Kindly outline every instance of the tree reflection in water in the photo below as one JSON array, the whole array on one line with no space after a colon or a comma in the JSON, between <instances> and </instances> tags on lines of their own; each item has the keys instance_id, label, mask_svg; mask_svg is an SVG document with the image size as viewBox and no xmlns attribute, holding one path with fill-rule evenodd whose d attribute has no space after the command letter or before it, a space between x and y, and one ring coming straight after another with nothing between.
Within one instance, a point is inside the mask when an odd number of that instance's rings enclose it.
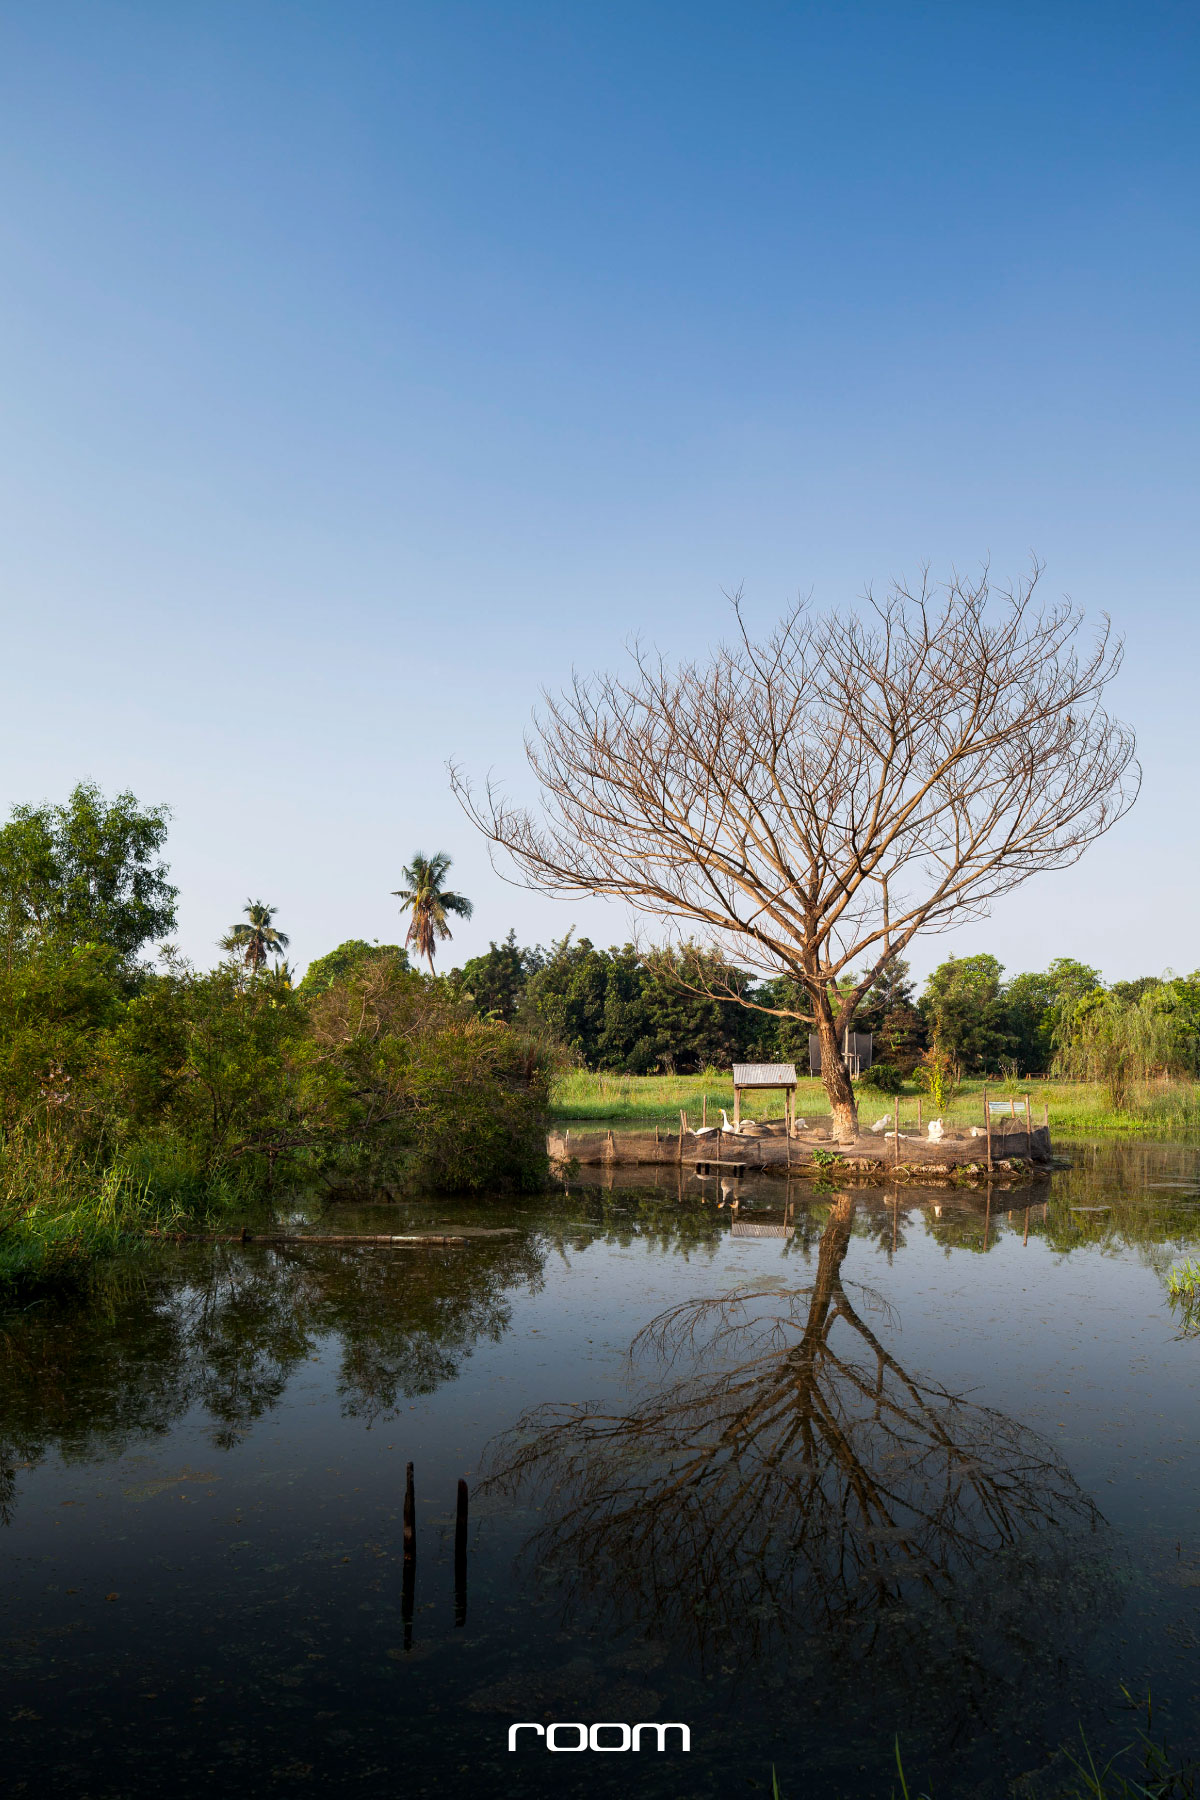
<instances>
[{"instance_id":1,"label":"tree reflection in water","mask_svg":"<svg viewBox=\"0 0 1200 1800\"><path fill-rule=\"evenodd\" d=\"M1102 1519L1054 1449L1019 1422L906 1371L869 1326L841 1279L856 1205L849 1194L835 1198L821 1239L815 1282L802 1289L765 1282L675 1307L650 1322L631 1347L633 1370L656 1364L660 1378L628 1411L558 1405L534 1409L490 1449L487 1490L510 1497L533 1488L549 1519L525 1553L558 1583L557 1599L569 1614L591 1604L608 1630L636 1627L692 1654L706 1667L742 1668L791 1646L810 1670L874 1655L893 1661L917 1649L925 1685L944 1656L959 1694L1050 1642L1112 1602ZM865 1308L884 1304L864 1289Z\"/></svg>"},{"instance_id":2,"label":"tree reflection in water","mask_svg":"<svg viewBox=\"0 0 1200 1800\"><path fill-rule=\"evenodd\" d=\"M325 1348L338 1359L337 1389L343 1413L371 1423L455 1376L477 1341L499 1339L508 1327L514 1287L541 1284L544 1253L534 1239L517 1238L458 1249L398 1253L308 1242L271 1250L225 1245L187 1247L149 1271L136 1264L115 1264L90 1296L55 1299L5 1317L0 1334L0 1523L13 1494L13 1465L37 1462L53 1448L69 1462L119 1455L135 1441L164 1435L189 1409L199 1406L208 1417L213 1445L226 1447L277 1405L303 1362Z\"/></svg>"}]
</instances>

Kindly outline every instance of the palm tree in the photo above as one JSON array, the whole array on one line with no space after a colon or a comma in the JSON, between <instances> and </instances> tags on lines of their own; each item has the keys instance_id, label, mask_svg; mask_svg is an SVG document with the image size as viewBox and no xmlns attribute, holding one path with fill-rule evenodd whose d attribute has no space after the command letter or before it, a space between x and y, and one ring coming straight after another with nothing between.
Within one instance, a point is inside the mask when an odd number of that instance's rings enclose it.
<instances>
[{"instance_id":1,"label":"palm tree","mask_svg":"<svg viewBox=\"0 0 1200 1800\"><path fill-rule=\"evenodd\" d=\"M405 942L413 947L417 954L426 958L433 973L436 942L452 937L446 914L470 919L474 905L464 896L445 889L442 884L451 866L451 857L442 851L429 858L418 852L402 873L407 885L405 889L392 891L412 916Z\"/></svg>"},{"instance_id":2,"label":"palm tree","mask_svg":"<svg viewBox=\"0 0 1200 1800\"><path fill-rule=\"evenodd\" d=\"M237 922L221 941L220 947L229 951L242 951L244 962L256 976L268 956L280 956L289 944L289 937L274 927L272 923L274 908L260 901L248 901L244 909L248 922Z\"/></svg>"}]
</instances>

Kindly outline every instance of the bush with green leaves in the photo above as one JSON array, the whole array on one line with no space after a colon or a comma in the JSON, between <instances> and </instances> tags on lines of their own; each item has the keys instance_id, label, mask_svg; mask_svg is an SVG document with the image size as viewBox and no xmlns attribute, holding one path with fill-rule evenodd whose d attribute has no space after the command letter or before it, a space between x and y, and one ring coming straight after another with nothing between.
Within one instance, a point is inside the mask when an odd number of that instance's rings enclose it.
<instances>
[{"instance_id":1,"label":"bush with green leaves","mask_svg":"<svg viewBox=\"0 0 1200 1800\"><path fill-rule=\"evenodd\" d=\"M888 1095L895 1095L901 1093L903 1088L903 1078L899 1070L893 1065L887 1062L879 1062L873 1064L858 1077L857 1084L859 1088L873 1090Z\"/></svg>"},{"instance_id":2,"label":"bush with green leaves","mask_svg":"<svg viewBox=\"0 0 1200 1800\"><path fill-rule=\"evenodd\" d=\"M308 1011L308 1029L296 1062L296 1091L313 1131L314 1161L327 1178L358 1188L398 1187L453 1191L503 1185L527 1190L544 1182L546 1172L547 1066L541 1045L499 1021L479 1018L424 977L381 958L367 963L312 998Z\"/></svg>"}]
</instances>

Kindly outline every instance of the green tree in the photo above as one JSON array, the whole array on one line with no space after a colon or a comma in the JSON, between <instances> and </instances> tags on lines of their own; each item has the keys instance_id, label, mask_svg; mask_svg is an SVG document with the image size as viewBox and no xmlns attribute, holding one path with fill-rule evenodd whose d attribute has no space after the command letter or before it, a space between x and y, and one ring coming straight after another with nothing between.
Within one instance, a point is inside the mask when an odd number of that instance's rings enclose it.
<instances>
[{"instance_id":1,"label":"green tree","mask_svg":"<svg viewBox=\"0 0 1200 1800\"><path fill-rule=\"evenodd\" d=\"M590 1068L640 1074L654 1071L691 1072L715 1063L727 1066L743 1054L758 1021L736 1001L717 998L714 990L736 993L750 986L746 974L693 944L642 954L633 943L600 951L586 938L573 943L569 935L553 946L528 979L518 1022L538 1023L553 1039Z\"/></svg>"},{"instance_id":2,"label":"green tree","mask_svg":"<svg viewBox=\"0 0 1200 1800\"><path fill-rule=\"evenodd\" d=\"M102 1065L105 1033L119 1021L128 996L120 959L110 946L88 945L75 948L52 946L0 971L0 1120L5 1130L51 1130L57 1135L91 1143L102 1130L103 1116L96 1099L96 1082Z\"/></svg>"},{"instance_id":3,"label":"green tree","mask_svg":"<svg viewBox=\"0 0 1200 1800\"><path fill-rule=\"evenodd\" d=\"M679 948L654 952L644 959L645 975L643 995L647 1032L654 1047L655 1065L668 1072L692 1073L710 1066L726 1068L746 1056L760 1021L739 1002L714 998L720 992L746 993L752 985L747 975L718 956L691 942Z\"/></svg>"},{"instance_id":4,"label":"green tree","mask_svg":"<svg viewBox=\"0 0 1200 1800\"><path fill-rule=\"evenodd\" d=\"M921 1003L934 1053L948 1057L963 1073L997 1068L1002 1057L1011 1054L1012 1042L1002 990L1003 965L987 953L961 958L952 956L930 974Z\"/></svg>"},{"instance_id":5,"label":"green tree","mask_svg":"<svg viewBox=\"0 0 1200 1800\"><path fill-rule=\"evenodd\" d=\"M273 920L275 909L260 901L248 901L244 910L248 919L233 925L219 946L229 952L242 952L242 960L255 977L269 957L279 957L290 943L289 937L274 926Z\"/></svg>"},{"instance_id":6,"label":"green tree","mask_svg":"<svg viewBox=\"0 0 1200 1800\"><path fill-rule=\"evenodd\" d=\"M398 945L370 943L364 940L346 940L332 951L309 964L298 990L303 995L310 995L325 989L357 972L364 964L378 960L388 961L405 970L410 967L407 952Z\"/></svg>"},{"instance_id":7,"label":"green tree","mask_svg":"<svg viewBox=\"0 0 1200 1800\"><path fill-rule=\"evenodd\" d=\"M17 806L0 832L0 931L6 968L47 946L69 947L93 944L107 947L129 963L146 944L174 927L177 890L168 880L168 867L159 856L166 839L169 813L165 807L142 807L131 792L123 792L108 803L95 783L79 783L63 805Z\"/></svg>"},{"instance_id":8,"label":"green tree","mask_svg":"<svg viewBox=\"0 0 1200 1800\"><path fill-rule=\"evenodd\" d=\"M1147 992L1160 988L1165 984L1162 976L1144 976L1133 980L1113 982L1108 990L1118 1001L1128 1004L1139 1001Z\"/></svg>"},{"instance_id":9,"label":"green tree","mask_svg":"<svg viewBox=\"0 0 1200 1800\"><path fill-rule=\"evenodd\" d=\"M470 1001L478 1014L511 1023L516 1016L523 1000L528 979L545 961L545 953L536 949L525 949L517 945L515 931L511 929L502 943L490 942L487 953L471 960L452 972L450 979L454 990Z\"/></svg>"},{"instance_id":10,"label":"green tree","mask_svg":"<svg viewBox=\"0 0 1200 1800\"><path fill-rule=\"evenodd\" d=\"M909 962L899 957L892 957L884 964L858 1010L856 1029L869 1030L873 1035L873 1056L875 1063L885 1065L906 1077L915 1069L926 1041L925 1024L916 1006Z\"/></svg>"},{"instance_id":11,"label":"green tree","mask_svg":"<svg viewBox=\"0 0 1200 1800\"><path fill-rule=\"evenodd\" d=\"M539 1185L546 1173L546 1073L539 1048L502 1023L471 1016L463 1005L447 998L444 988L383 959L373 959L313 997L309 1005L310 1028L297 1069L296 1086L310 1122L322 1121L323 1145L317 1156L326 1178L361 1192L397 1185L440 1190L474 1189L503 1181L523 1188Z\"/></svg>"},{"instance_id":12,"label":"green tree","mask_svg":"<svg viewBox=\"0 0 1200 1800\"><path fill-rule=\"evenodd\" d=\"M306 1026L305 1010L286 989L272 995L256 985L249 990L229 963L205 973L176 960L128 1004L112 1037L110 1091L114 1135L127 1148L139 1147L157 1163L167 1162L201 1177L232 1169L250 1183L260 1171L270 1176L278 1156L307 1148L320 1132L307 1115L307 1099L295 1077L295 1065Z\"/></svg>"},{"instance_id":13,"label":"green tree","mask_svg":"<svg viewBox=\"0 0 1200 1800\"><path fill-rule=\"evenodd\" d=\"M1058 956L1044 973L1023 973L1013 978L1005 987L1004 996L1011 1053L1025 1072L1042 1072L1049 1068L1054 1052L1055 1033L1064 1012L1087 994L1098 991L1102 985L1099 971L1072 958Z\"/></svg>"},{"instance_id":14,"label":"green tree","mask_svg":"<svg viewBox=\"0 0 1200 1800\"><path fill-rule=\"evenodd\" d=\"M1193 980L1164 982L1148 988L1130 1002L1109 991L1088 992L1064 1013L1057 1032L1056 1071L1070 1079L1101 1082L1114 1109L1124 1108L1132 1084L1157 1076L1177 1076L1196 1072L1198 1053L1198 1006L1200 986Z\"/></svg>"},{"instance_id":15,"label":"green tree","mask_svg":"<svg viewBox=\"0 0 1200 1800\"><path fill-rule=\"evenodd\" d=\"M407 887L392 892L412 914L405 942L427 960L432 974L437 941L450 940L451 934L447 914L467 919L473 915L473 904L464 896L447 889L443 884L452 864L452 858L442 851L430 858L419 852L402 872Z\"/></svg>"},{"instance_id":16,"label":"green tree","mask_svg":"<svg viewBox=\"0 0 1200 1800\"><path fill-rule=\"evenodd\" d=\"M584 938L574 942L569 934L553 944L543 966L527 981L527 1001L551 1036L589 1068L612 1067L611 1063L600 1061L605 1030L610 957ZM611 1043L604 1044L605 1053L611 1048Z\"/></svg>"}]
</instances>

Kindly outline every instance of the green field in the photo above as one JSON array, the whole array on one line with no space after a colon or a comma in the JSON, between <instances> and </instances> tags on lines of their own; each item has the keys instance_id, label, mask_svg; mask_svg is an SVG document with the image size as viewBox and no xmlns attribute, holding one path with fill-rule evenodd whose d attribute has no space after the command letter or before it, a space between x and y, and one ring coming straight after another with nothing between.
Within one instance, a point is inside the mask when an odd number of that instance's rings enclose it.
<instances>
[{"instance_id":1,"label":"green field","mask_svg":"<svg viewBox=\"0 0 1200 1800\"><path fill-rule=\"evenodd\" d=\"M558 1079L551 1093L554 1123L569 1126L595 1120L611 1125L678 1127L680 1109L686 1109L691 1126L698 1125L706 1098L710 1123L717 1123L719 1106L733 1111L732 1077L726 1070L690 1076L633 1076L572 1070ZM1014 1099L1019 1116L1024 1115L1023 1098L1028 1093L1033 1122L1041 1125L1048 1107L1051 1129L1070 1134L1105 1132L1129 1135L1179 1137L1200 1130L1200 1084L1188 1082L1152 1083L1131 1093L1125 1110L1113 1111L1103 1087L1038 1079L1023 1083L987 1082L989 1100ZM951 1105L941 1115L949 1124L983 1124L983 1081L970 1080L963 1083ZM805 1076L797 1086L797 1116L812 1121L828 1117L830 1109L820 1080ZM911 1083L898 1098L901 1127L915 1126L919 1098L924 1121L934 1116L929 1100ZM866 1126L891 1111L897 1100L870 1090L859 1091L859 1112ZM743 1118L782 1117L782 1094L776 1091L743 1101Z\"/></svg>"}]
</instances>

